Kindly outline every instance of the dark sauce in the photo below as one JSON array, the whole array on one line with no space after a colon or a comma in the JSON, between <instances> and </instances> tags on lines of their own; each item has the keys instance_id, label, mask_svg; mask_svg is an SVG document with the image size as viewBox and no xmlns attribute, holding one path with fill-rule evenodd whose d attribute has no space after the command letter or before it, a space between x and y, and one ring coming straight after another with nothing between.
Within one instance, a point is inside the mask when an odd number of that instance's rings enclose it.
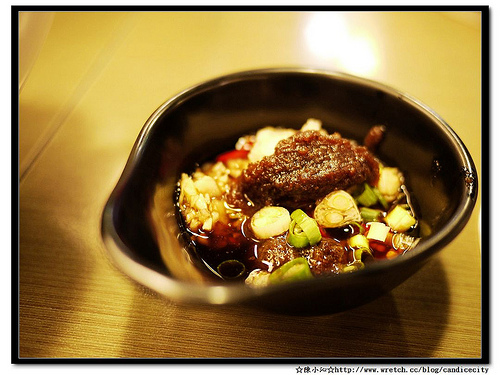
<instances>
[{"instance_id":1,"label":"dark sauce","mask_svg":"<svg viewBox=\"0 0 500 375\"><path fill-rule=\"evenodd\" d=\"M337 239L338 240L344 242L346 242L348 238L354 235L359 233L359 228L353 225L349 225L345 226L336 228L323 228L324 232L328 237Z\"/></svg>"},{"instance_id":2,"label":"dark sauce","mask_svg":"<svg viewBox=\"0 0 500 375\"><path fill-rule=\"evenodd\" d=\"M251 271L255 266L255 251L256 241L245 235L244 224L239 228L219 223L216 223L212 231L208 233L199 232L194 233L187 229L191 239L192 246L197 255L202 261L214 274L223 279L229 280L236 279L238 280L246 278ZM219 267L222 263L229 260L236 262L228 262L223 266L223 270ZM240 276L232 277L236 272ZM245 270L240 270L242 264Z\"/></svg>"},{"instance_id":3,"label":"dark sauce","mask_svg":"<svg viewBox=\"0 0 500 375\"><path fill-rule=\"evenodd\" d=\"M346 264L353 262L354 258L354 250L349 246L347 241L349 237L359 233L359 228L354 225L346 225L346 226L335 228L322 228L322 237L325 237L333 239L340 243L344 248L346 253L345 256Z\"/></svg>"}]
</instances>

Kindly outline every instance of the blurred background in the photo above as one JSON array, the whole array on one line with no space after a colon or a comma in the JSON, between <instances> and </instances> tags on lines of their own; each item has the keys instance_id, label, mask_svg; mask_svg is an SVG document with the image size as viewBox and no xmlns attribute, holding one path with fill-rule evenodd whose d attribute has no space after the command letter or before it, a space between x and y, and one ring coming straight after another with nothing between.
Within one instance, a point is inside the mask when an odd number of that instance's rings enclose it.
<instances>
[{"instance_id":1,"label":"blurred background","mask_svg":"<svg viewBox=\"0 0 500 375\"><path fill-rule=\"evenodd\" d=\"M57 113L65 112L65 108L85 99L91 86L100 102L99 122L105 120L102 116L115 116L114 111L105 110L127 103L129 113L123 113L124 121L121 126L140 128L146 116L164 101L182 89L219 75L242 70L282 66L305 66L339 71L379 81L408 93L433 108L459 132L461 122L472 126L480 113L480 12L290 12L282 11L264 12L98 12L20 13L20 51L21 85L25 84L29 70L36 70L26 88L22 87L21 103L45 100L37 105L46 108L43 114L36 113L37 121L31 121L27 112L21 111L21 124L35 124L28 137L21 133L21 171L33 161L29 151L37 148L35 139L45 127L57 127L54 118ZM452 82L459 87L451 92L445 92ZM456 106L458 100L463 100L464 105ZM38 64L33 68L33 63L38 56ZM468 69L458 69L466 64Z\"/></svg>"}]
</instances>

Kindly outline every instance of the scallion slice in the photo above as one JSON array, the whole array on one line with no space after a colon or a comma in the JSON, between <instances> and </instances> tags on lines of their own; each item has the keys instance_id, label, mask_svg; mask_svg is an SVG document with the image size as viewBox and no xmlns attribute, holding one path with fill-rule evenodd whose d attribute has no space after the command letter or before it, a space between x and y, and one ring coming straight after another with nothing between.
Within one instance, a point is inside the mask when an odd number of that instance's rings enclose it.
<instances>
[{"instance_id":1,"label":"scallion slice","mask_svg":"<svg viewBox=\"0 0 500 375\"><path fill-rule=\"evenodd\" d=\"M269 277L269 283L274 284L283 282L296 281L308 279L313 277L307 261L304 257L299 257L288 262L283 265L271 273Z\"/></svg>"},{"instance_id":2,"label":"scallion slice","mask_svg":"<svg viewBox=\"0 0 500 375\"><path fill-rule=\"evenodd\" d=\"M365 266L363 262L359 261L354 261L348 265L344 266L342 270L343 273L350 273L359 270L363 269Z\"/></svg>"},{"instance_id":3,"label":"scallion slice","mask_svg":"<svg viewBox=\"0 0 500 375\"><path fill-rule=\"evenodd\" d=\"M290 223L288 236L287 239L288 243L297 248L303 248L309 245L309 240L307 236L303 230L298 226L296 221L292 220Z\"/></svg>"},{"instance_id":4,"label":"scallion slice","mask_svg":"<svg viewBox=\"0 0 500 375\"><path fill-rule=\"evenodd\" d=\"M254 214L251 219L251 227L256 237L260 239L264 239L279 235L285 232L288 228L291 220L290 215L287 209L282 207L266 206Z\"/></svg>"},{"instance_id":5,"label":"scallion slice","mask_svg":"<svg viewBox=\"0 0 500 375\"><path fill-rule=\"evenodd\" d=\"M366 207L362 207L361 206L360 211L361 216L365 222L380 221L382 218L382 211L379 210Z\"/></svg>"},{"instance_id":6,"label":"scallion slice","mask_svg":"<svg viewBox=\"0 0 500 375\"><path fill-rule=\"evenodd\" d=\"M371 187L366 183L364 185L364 190L357 198L358 204L359 202L362 206L369 207L374 205L378 202L378 198L377 196L373 191Z\"/></svg>"},{"instance_id":7,"label":"scallion slice","mask_svg":"<svg viewBox=\"0 0 500 375\"><path fill-rule=\"evenodd\" d=\"M349 246L353 248L353 249L364 248L368 248L369 246L369 242L367 238L363 235L362 234L358 234L351 237L347 240Z\"/></svg>"},{"instance_id":8,"label":"scallion slice","mask_svg":"<svg viewBox=\"0 0 500 375\"><path fill-rule=\"evenodd\" d=\"M296 209L291 215L292 222L290 223L290 227L289 231L288 240L291 245L297 247L304 247L310 245L314 245L318 243L321 239L321 233L318 225L314 219L308 216L305 212L300 209ZM304 237L307 239L307 243L305 242Z\"/></svg>"},{"instance_id":9,"label":"scallion slice","mask_svg":"<svg viewBox=\"0 0 500 375\"><path fill-rule=\"evenodd\" d=\"M373 255L371 251L368 247L364 247L362 248L356 249L354 253L354 260L362 262L363 260L363 254L366 254L370 256L374 256Z\"/></svg>"},{"instance_id":10,"label":"scallion slice","mask_svg":"<svg viewBox=\"0 0 500 375\"><path fill-rule=\"evenodd\" d=\"M373 192L376 196L378 201L382 206L386 211L389 207L389 205L387 201L383 196L377 187L372 187L372 190Z\"/></svg>"},{"instance_id":11,"label":"scallion slice","mask_svg":"<svg viewBox=\"0 0 500 375\"><path fill-rule=\"evenodd\" d=\"M291 213L291 219L296 221L299 225L308 219L309 217L304 211L300 209L297 209Z\"/></svg>"},{"instance_id":12,"label":"scallion slice","mask_svg":"<svg viewBox=\"0 0 500 375\"><path fill-rule=\"evenodd\" d=\"M323 198L316 207L314 211L314 218L319 225L326 228L338 228L353 222L358 222L362 221L357 204L352 196L344 190L335 190Z\"/></svg>"}]
</instances>

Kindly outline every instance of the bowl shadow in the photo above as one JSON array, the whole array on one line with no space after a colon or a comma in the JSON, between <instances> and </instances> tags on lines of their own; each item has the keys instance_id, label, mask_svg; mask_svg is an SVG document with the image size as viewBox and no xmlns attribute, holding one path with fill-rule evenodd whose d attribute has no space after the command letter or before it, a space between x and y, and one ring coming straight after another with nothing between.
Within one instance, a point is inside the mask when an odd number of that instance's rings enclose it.
<instances>
[{"instance_id":1,"label":"bowl shadow","mask_svg":"<svg viewBox=\"0 0 500 375\"><path fill-rule=\"evenodd\" d=\"M150 302L145 311L143 294L137 297L131 309L130 325L125 332L141 333L141 337L125 337L128 343L143 343L139 345L124 345L123 356L131 358L136 357L164 359L180 358L217 359L235 359L245 362L257 360L278 360L296 364L307 358L308 363L323 362L329 358L339 362L353 363L360 359L388 360L395 361L402 358L434 358L434 352L448 323L450 297L446 275L439 257L433 257L420 271L389 293L367 304L340 313L302 316L279 313L243 306L180 305L163 299L158 295L145 291ZM143 320L152 320L150 325Z\"/></svg>"}]
</instances>

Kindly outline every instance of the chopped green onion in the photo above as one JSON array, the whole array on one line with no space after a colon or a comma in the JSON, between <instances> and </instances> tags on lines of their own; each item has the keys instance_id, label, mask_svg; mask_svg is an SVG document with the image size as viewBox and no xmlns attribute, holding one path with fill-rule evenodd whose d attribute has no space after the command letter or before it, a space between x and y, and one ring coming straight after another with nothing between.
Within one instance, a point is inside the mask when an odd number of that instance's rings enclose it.
<instances>
[{"instance_id":1,"label":"chopped green onion","mask_svg":"<svg viewBox=\"0 0 500 375\"><path fill-rule=\"evenodd\" d=\"M378 201L377 195L373 192L372 188L366 183L364 185L364 190L357 198L358 203L366 207L369 207L375 205Z\"/></svg>"},{"instance_id":2,"label":"chopped green onion","mask_svg":"<svg viewBox=\"0 0 500 375\"><path fill-rule=\"evenodd\" d=\"M353 222L349 223L349 224L357 227L359 231L360 234L363 234L365 230L365 229L360 223L356 222Z\"/></svg>"},{"instance_id":3,"label":"chopped green onion","mask_svg":"<svg viewBox=\"0 0 500 375\"><path fill-rule=\"evenodd\" d=\"M312 218L308 218L308 219L302 222L298 223L303 231L306 235L309 241L309 245L314 245L318 243L321 239L321 234L318 226L316 222Z\"/></svg>"},{"instance_id":4,"label":"chopped green onion","mask_svg":"<svg viewBox=\"0 0 500 375\"><path fill-rule=\"evenodd\" d=\"M299 225L303 222L304 222L308 219L310 219L308 215L302 210L301 209L297 209L291 213L291 219L296 221Z\"/></svg>"},{"instance_id":5,"label":"chopped green onion","mask_svg":"<svg viewBox=\"0 0 500 375\"><path fill-rule=\"evenodd\" d=\"M382 216L382 211L379 210L366 207L361 207L360 210L361 217L362 217L364 221L368 222L381 220Z\"/></svg>"},{"instance_id":6,"label":"chopped green onion","mask_svg":"<svg viewBox=\"0 0 500 375\"><path fill-rule=\"evenodd\" d=\"M343 273L347 273L359 270L364 268L365 266L363 262L359 261L355 261L350 264L343 267L342 271Z\"/></svg>"},{"instance_id":7,"label":"chopped green onion","mask_svg":"<svg viewBox=\"0 0 500 375\"><path fill-rule=\"evenodd\" d=\"M377 187L373 187L366 183L365 182L363 192L356 198L357 202L363 206L370 207L378 203L382 205L384 209L387 209L389 206L387 201Z\"/></svg>"},{"instance_id":8,"label":"chopped green onion","mask_svg":"<svg viewBox=\"0 0 500 375\"><path fill-rule=\"evenodd\" d=\"M288 262L283 265L277 269L273 271L269 277L269 283L274 284L283 282L296 281L308 279L313 277L307 261L304 257L299 257Z\"/></svg>"},{"instance_id":9,"label":"chopped green onion","mask_svg":"<svg viewBox=\"0 0 500 375\"><path fill-rule=\"evenodd\" d=\"M364 247L362 248L356 249L354 253L354 259L361 262L362 260L363 254L368 254L369 256L373 256L372 252L371 251L368 247Z\"/></svg>"},{"instance_id":10,"label":"chopped green onion","mask_svg":"<svg viewBox=\"0 0 500 375\"><path fill-rule=\"evenodd\" d=\"M363 248L368 248L369 246L369 242L367 238L363 235L362 234L358 234L353 236L348 239L348 245L354 249Z\"/></svg>"},{"instance_id":11,"label":"chopped green onion","mask_svg":"<svg viewBox=\"0 0 500 375\"><path fill-rule=\"evenodd\" d=\"M305 247L309 245L309 240L306 235L302 230L299 226L298 228L296 221L292 220L290 223L289 229L289 233L287 239L288 243L297 248L301 248Z\"/></svg>"},{"instance_id":12,"label":"chopped green onion","mask_svg":"<svg viewBox=\"0 0 500 375\"><path fill-rule=\"evenodd\" d=\"M310 245L314 245L321 240L321 233L319 229L318 225L315 220L308 216L304 211L297 209L291 215L292 222L290 224L288 237L288 241L291 245L299 248L304 247Z\"/></svg>"},{"instance_id":13,"label":"chopped green onion","mask_svg":"<svg viewBox=\"0 0 500 375\"><path fill-rule=\"evenodd\" d=\"M371 252L368 238L363 235L359 234L358 234L351 237L347 241L349 246L354 249L354 261L357 262L362 262L362 257L364 253L366 253L371 256L372 256L372 252Z\"/></svg>"},{"instance_id":14,"label":"chopped green onion","mask_svg":"<svg viewBox=\"0 0 500 375\"><path fill-rule=\"evenodd\" d=\"M385 199L377 187L372 187L372 190L377 197L378 202L380 203L385 210L387 210L389 207L387 200Z\"/></svg>"}]
</instances>

